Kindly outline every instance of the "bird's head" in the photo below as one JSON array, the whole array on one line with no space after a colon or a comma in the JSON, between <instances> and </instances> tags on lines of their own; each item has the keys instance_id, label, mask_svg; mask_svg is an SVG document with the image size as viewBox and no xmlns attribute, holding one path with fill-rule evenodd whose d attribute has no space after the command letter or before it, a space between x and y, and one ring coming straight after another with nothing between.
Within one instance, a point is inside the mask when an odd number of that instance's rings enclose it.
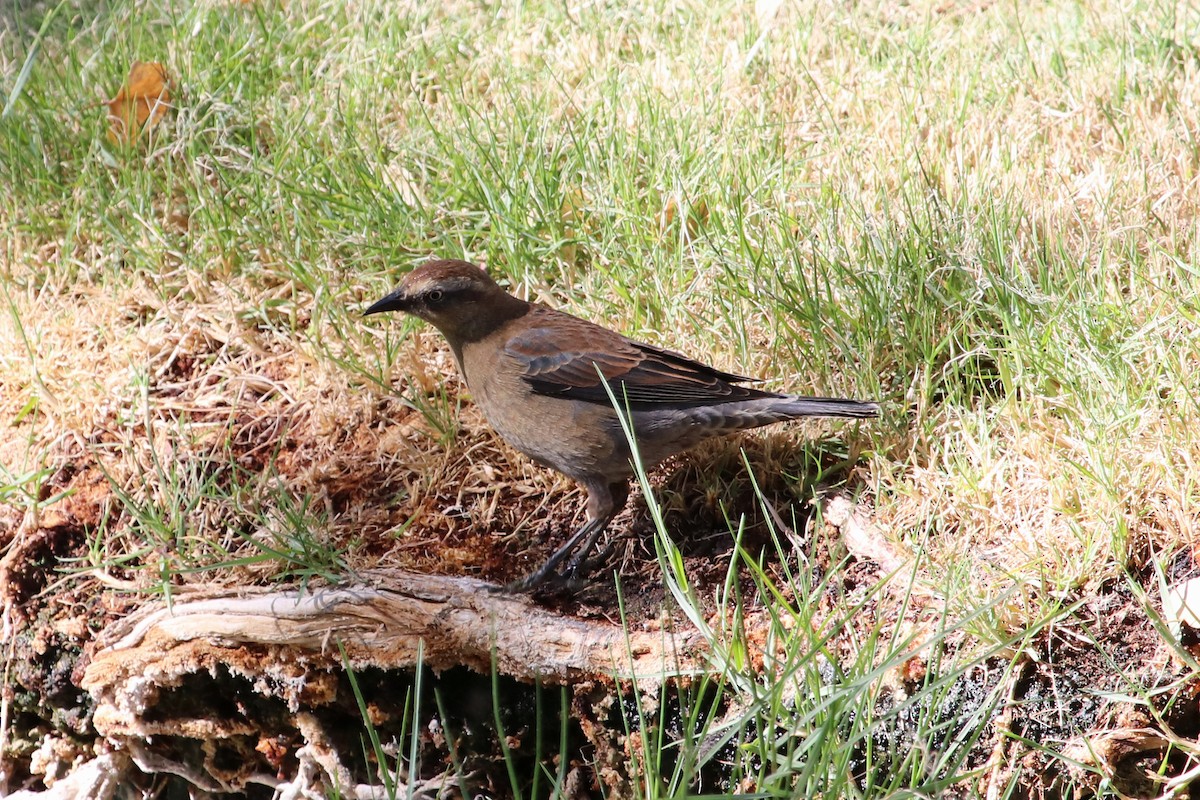
<instances>
[{"instance_id":1,"label":"bird's head","mask_svg":"<svg viewBox=\"0 0 1200 800\"><path fill-rule=\"evenodd\" d=\"M434 260L425 263L409 273L395 290L366 309L364 315L390 311L402 311L418 317L437 327L454 346L482 338L504 322L527 312L528 304L506 292L481 268L465 261L449 260Z\"/></svg>"}]
</instances>

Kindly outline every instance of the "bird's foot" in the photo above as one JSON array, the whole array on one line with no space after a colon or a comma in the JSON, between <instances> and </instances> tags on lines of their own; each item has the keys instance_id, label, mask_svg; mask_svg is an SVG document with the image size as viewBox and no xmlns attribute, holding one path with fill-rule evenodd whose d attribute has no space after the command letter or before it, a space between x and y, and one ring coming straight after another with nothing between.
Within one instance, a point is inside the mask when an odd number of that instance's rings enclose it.
<instances>
[{"instance_id":1,"label":"bird's foot","mask_svg":"<svg viewBox=\"0 0 1200 800\"><path fill-rule=\"evenodd\" d=\"M542 568L522 578L502 586L504 591L512 593L521 593L530 592L551 582L561 577L556 572Z\"/></svg>"},{"instance_id":2,"label":"bird's foot","mask_svg":"<svg viewBox=\"0 0 1200 800\"><path fill-rule=\"evenodd\" d=\"M577 554L567 565L565 572L566 579L574 581L581 580L607 562L613 551L614 547L610 541L602 550L587 558L584 553Z\"/></svg>"},{"instance_id":3,"label":"bird's foot","mask_svg":"<svg viewBox=\"0 0 1200 800\"><path fill-rule=\"evenodd\" d=\"M569 572L564 574L551 570L540 569L523 578L497 588L497 591L515 594L550 595L571 595L577 593L587 585L586 581Z\"/></svg>"}]
</instances>

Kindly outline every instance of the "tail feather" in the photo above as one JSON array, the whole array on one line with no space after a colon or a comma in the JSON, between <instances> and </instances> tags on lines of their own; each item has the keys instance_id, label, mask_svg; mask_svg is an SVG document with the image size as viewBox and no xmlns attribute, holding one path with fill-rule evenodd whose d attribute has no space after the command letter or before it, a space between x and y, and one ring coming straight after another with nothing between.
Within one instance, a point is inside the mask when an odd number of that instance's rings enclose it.
<instances>
[{"instance_id":1,"label":"tail feather","mask_svg":"<svg viewBox=\"0 0 1200 800\"><path fill-rule=\"evenodd\" d=\"M683 451L712 436L757 428L779 422L805 417L871 418L881 415L878 403L835 398L773 395L734 402L679 409L665 409L649 412L634 412L635 430L642 458L646 464L656 463L670 455Z\"/></svg>"},{"instance_id":2,"label":"tail feather","mask_svg":"<svg viewBox=\"0 0 1200 800\"><path fill-rule=\"evenodd\" d=\"M865 402L839 398L796 396L787 396L784 402L775 404L777 409L793 416L840 417L845 418L873 418L880 416L880 406L874 402Z\"/></svg>"}]
</instances>

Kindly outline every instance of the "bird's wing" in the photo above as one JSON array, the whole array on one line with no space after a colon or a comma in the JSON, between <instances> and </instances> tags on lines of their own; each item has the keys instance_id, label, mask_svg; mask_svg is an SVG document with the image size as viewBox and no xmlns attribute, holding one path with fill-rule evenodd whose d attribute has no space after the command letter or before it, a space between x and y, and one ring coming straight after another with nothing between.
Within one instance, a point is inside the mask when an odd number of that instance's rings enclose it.
<instances>
[{"instance_id":1,"label":"bird's wing","mask_svg":"<svg viewBox=\"0 0 1200 800\"><path fill-rule=\"evenodd\" d=\"M753 379L718 370L672 351L637 342L583 320L543 308L537 308L528 325L507 340L504 352L519 364L523 379L539 394L569 398L608 405L611 401L600 376L608 383L617 399L636 409L697 406L765 396L769 393L738 385Z\"/></svg>"}]
</instances>

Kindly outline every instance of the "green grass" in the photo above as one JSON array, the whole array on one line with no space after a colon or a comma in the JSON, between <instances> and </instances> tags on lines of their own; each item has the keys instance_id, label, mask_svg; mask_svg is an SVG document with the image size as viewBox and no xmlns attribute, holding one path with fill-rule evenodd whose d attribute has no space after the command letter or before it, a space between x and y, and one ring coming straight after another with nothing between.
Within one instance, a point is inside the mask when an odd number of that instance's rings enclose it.
<instances>
[{"instance_id":1,"label":"green grass","mask_svg":"<svg viewBox=\"0 0 1200 800\"><path fill-rule=\"evenodd\" d=\"M112 570L150 594L209 580L331 580L386 559L377 543L443 533L441 509L457 505L481 533L510 532L565 496L562 483L497 447L455 383L435 337L415 323L359 316L408 269L430 255L477 259L525 295L795 392L880 399L882 420L834 432L845 440L876 524L920 562L922 582L941 587L984 648L938 664L938 676L955 676L1063 615L1064 601L1148 573L1194 537L1200 466L1200 221L1195 205L1200 12L1186 4L827 4L413 4L320 1L189 2L16 3L0 12L0 415L0 500L18 515L68 502L77 490L63 466L94 465L113 489L75 571ZM820 643L801 639L784 670L830 700L810 708L723 677L747 712L735 739L766 763L783 749L753 718L862 742L875 680L907 642L869 626L858 663L831 688L813 683ZM165 63L175 112L133 146L110 142L102 100L115 96L134 60ZM930 792L962 765L901 759L895 774ZM644 794L674 793L702 756L684 752L677 772ZM804 750L807 786L816 792L833 767ZM701 608L677 565L671 571L682 608ZM778 589L747 560L764 597ZM535 490L501 494L494 476Z\"/></svg>"}]
</instances>

